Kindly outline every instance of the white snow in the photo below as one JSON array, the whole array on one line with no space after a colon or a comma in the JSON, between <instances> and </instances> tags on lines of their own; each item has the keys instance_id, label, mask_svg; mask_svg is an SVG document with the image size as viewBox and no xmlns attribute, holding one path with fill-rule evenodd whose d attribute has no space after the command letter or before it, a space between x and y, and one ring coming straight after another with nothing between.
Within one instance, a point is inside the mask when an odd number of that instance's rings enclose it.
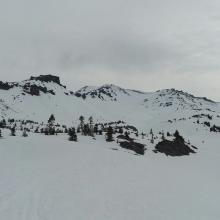
<instances>
[{"instance_id":1,"label":"white snow","mask_svg":"<svg viewBox=\"0 0 220 220\"><path fill-rule=\"evenodd\" d=\"M10 137L5 129L3 133L4 138L0 139L0 219L7 220L70 220L74 219L81 220L107 220L118 219L132 220L136 219L141 220L220 220L220 214L220 175L219 171L220 161L219 135L210 133L203 145L201 141L202 137L197 134L190 136L192 143L199 147L198 153L182 157L167 157L162 154L152 152L151 146L147 146L147 150L145 156L138 156L129 151L120 148L115 142L111 143L104 142L103 136L97 136L97 141L87 137L79 136L79 142L69 142L66 135L46 136L38 134L31 134L26 138L20 137L20 133L15 137Z\"/></svg>"},{"instance_id":2,"label":"white snow","mask_svg":"<svg viewBox=\"0 0 220 220\"><path fill-rule=\"evenodd\" d=\"M93 116L95 122L108 122L122 120L131 125L136 126L139 130L149 134L151 127L156 136L161 131L173 133L177 128L184 138L198 148L197 153L181 157L168 157L162 154L152 152L156 144L161 139L156 139L154 145L149 142L149 135L144 139L138 139L139 142L146 144L147 150L144 156L137 156L131 151L120 148L116 142L106 143L103 136L97 136L95 140L88 137L79 136L79 142L70 142L64 133L57 136L46 136L39 134L29 133L29 137L23 138L18 130L16 137L11 137L8 130L3 129L3 137L0 141L0 220L115 220L220 220L220 174L219 170L220 160L219 133L211 133L204 122L208 122L212 125L220 126L220 103L215 103L203 98L198 98L186 93L172 89L148 93L124 89L114 85L106 85L99 87L85 87L77 92L87 95L86 99L77 97L64 87L55 83L49 83L33 80L27 80L19 83L15 87L8 90L0 90L0 119L14 118L20 120L32 120L38 122L39 124L26 124L27 128L33 127L32 131L42 122L46 122L51 114L55 115L56 123L64 124L68 126L78 126L80 114L86 117ZM33 96L23 91L23 86L27 83L34 84L54 91L56 95L40 93L40 96ZM18 129L21 122L16 121ZM199 118L193 116L200 114Z\"/></svg>"}]
</instances>

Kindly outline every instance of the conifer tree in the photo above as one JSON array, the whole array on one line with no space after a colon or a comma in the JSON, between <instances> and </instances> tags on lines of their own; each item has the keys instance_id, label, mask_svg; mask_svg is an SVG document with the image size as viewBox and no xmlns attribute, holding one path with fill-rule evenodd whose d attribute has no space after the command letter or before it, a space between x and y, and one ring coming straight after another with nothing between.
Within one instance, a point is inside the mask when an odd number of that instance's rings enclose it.
<instances>
[{"instance_id":1,"label":"conifer tree","mask_svg":"<svg viewBox=\"0 0 220 220\"><path fill-rule=\"evenodd\" d=\"M165 139L165 135L163 130L161 133L162 136L161 137L164 142Z\"/></svg>"},{"instance_id":2,"label":"conifer tree","mask_svg":"<svg viewBox=\"0 0 220 220\"><path fill-rule=\"evenodd\" d=\"M2 132L0 128L0 138L2 138Z\"/></svg>"},{"instance_id":3,"label":"conifer tree","mask_svg":"<svg viewBox=\"0 0 220 220\"><path fill-rule=\"evenodd\" d=\"M154 134L152 128L150 131L151 139L151 143L154 143Z\"/></svg>"},{"instance_id":4,"label":"conifer tree","mask_svg":"<svg viewBox=\"0 0 220 220\"><path fill-rule=\"evenodd\" d=\"M74 126L72 129L71 127L68 131L69 139L69 141L75 141L76 142L77 141L77 137L76 132Z\"/></svg>"},{"instance_id":5,"label":"conifer tree","mask_svg":"<svg viewBox=\"0 0 220 220\"><path fill-rule=\"evenodd\" d=\"M47 135L49 135L49 128L47 126L44 130L44 134Z\"/></svg>"},{"instance_id":6,"label":"conifer tree","mask_svg":"<svg viewBox=\"0 0 220 220\"><path fill-rule=\"evenodd\" d=\"M89 118L89 126L90 134L93 138L94 134L94 129L93 118L91 115Z\"/></svg>"},{"instance_id":7,"label":"conifer tree","mask_svg":"<svg viewBox=\"0 0 220 220\"><path fill-rule=\"evenodd\" d=\"M97 136L98 132L98 126L99 125L95 124L94 128L94 132Z\"/></svg>"},{"instance_id":8,"label":"conifer tree","mask_svg":"<svg viewBox=\"0 0 220 220\"><path fill-rule=\"evenodd\" d=\"M50 124L54 124L55 122L55 116L52 114L51 114L48 120L49 125Z\"/></svg>"},{"instance_id":9,"label":"conifer tree","mask_svg":"<svg viewBox=\"0 0 220 220\"><path fill-rule=\"evenodd\" d=\"M78 126L77 129L77 133L80 133L80 126Z\"/></svg>"},{"instance_id":10,"label":"conifer tree","mask_svg":"<svg viewBox=\"0 0 220 220\"><path fill-rule=\"evenodd\" d=\"M113 129L110 125L107 129L106 137L106 141L109 142L113 141L114 140L113 137Z\"/></svg>"},{"instance_id":11,"label":"conifer tree","mask_svg":"<svg viewBox=\"0 0 220 220\"><path fill-rule=\"evenodd\" d=\"M184 144L185 140L184 139L180 134L178 130L176 130L174 134L175 140L178 141L183 142Z\"/></svg>"},{"instance_id":12,"label":"conifer tree","mask_svg":"<svg viewBox=\"0 0 220 220\"><path fill-rule=\"evenodd\" d=\"M50 135L54 135L55 133L54 122L55 124L55 117L52 113L48 120L48 131Z\"/></svg>"},{"instance_id":13,"label":"conifer tree","mask_svg":"<svg viewBox=\"0 0 220 220\"><path fill-rule=\"evenodd\" d=\"M84 135L84 116L81 115L79 118L80 122L80 126L82 135Z\"/></svg>"},{"instance_id":14,"label":"conifer tree","mask_svg":"<svg viewBox=\"0 0 220 220\"><path fill-rule=\"evenodd\" d=\"M9 130L11 130L11 136L16 136L16 134L15 127L13 127Z\"/></svg>"},{"instance_id":15,"label":"conifer tree","mask_svg":"<svg viewBox=\"0 0 220 220\"><path fill-rule=\"evenodd\" d=\"M123 128L121 126L119 129L119 133L122 134L123 134Z\"/></svg>"},{"instance_id":16,"label":"conifer tree","mask_svg":"<svg viewBox=\"0 0 220 220\"><path fill-rule=\"evenodd\" d=\"M88 135L90 135L90 131L89 124L84 124L83 133L83 134L87 136Z\"/></svg>"},{"instance_id":17,"label":"conifer tree","mask_svg":"<svg viewBox=\"0 0 220 220\"><path fill-rule=\"evenodd\" d=\"M26 128L24 128L23 131L22 135L23 137L27 137L28 136Z\"/></svg>"},{"instance_id":18,"label":"conifer tree","mask_svg":"<svg viewBox=\"0 0 220 220\"><path fill-rule=\"evenodd\" d=\"M127 131L126 130L124 134L125 134L126 139L130 139L129 135Z\"/></svg>"}]
</instances>

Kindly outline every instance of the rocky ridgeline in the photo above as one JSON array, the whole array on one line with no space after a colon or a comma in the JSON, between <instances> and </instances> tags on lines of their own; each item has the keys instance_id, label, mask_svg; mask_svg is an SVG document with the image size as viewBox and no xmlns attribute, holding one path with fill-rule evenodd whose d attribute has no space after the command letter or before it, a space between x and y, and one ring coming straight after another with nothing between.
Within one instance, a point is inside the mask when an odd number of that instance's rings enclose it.
<instances>
[{"instance_id":1,"label":"rocky ridgeline","mask_svg":"<svg viewBox=\"0 0 220 220\"><path fill-rule=\"evenodd\" d=\"M45 86L36 84L33 82L38 81L39 81L43 83L55 83L65 88L67 88L60 83L60 79L58 76L50 75L41 75L36 77L32 76L31 76L29 80L26 80L21 83L14 83L4 82L0 81L0 89L4 90L8 90L13 88L16 87L21 87L23 90L23 95L26 93L31 95L34 96L39 96L41 92L45 94L50 94L55 95L55 93L53 90L49 89Z\"/></svg>"},{"instance_id":2,"label":"rocky ridgeline","mask_svg":"<svg viewBox=\"0 0 220 220\"><path fill-rule=\"evenodd\" d=\"M110 100L113 101L117 101L118 92L129 96L130 95L126 90L112 84L108 85L104 85L100 87L92 89L91 89L87 86L86 86L79 90L75 93L76 96L85 99L89 97L94 98L98 98L102 100L106 100L107 97L109 101Z\"/></svg>"},{"instance_id":3,"label":"rocky ridgeline","mask_svg":"<svg viewBox=\"0 0 220 220\"><path fill-rule=\"evenodd\" d=\"M159 96L164 96L171 95L172 97L174 96L178 98L178 99L183 101L185 100L181 97L186 97L187 99L193 101L191 102L196 102L196 100L201 100L206 101L211 103L215 103L215 102L205 97L197 97L193 95L188 93L181 90L177 90L173 88L172 89L158 90Z\"/></svg>"},{"instance_id":4,"label":"rocky ridgeline","mask_svg":"<svg viewBox=\"0 0 220 220\"><path fill-rule=\"evenodd\" d=\"M46 83L50 82L53 82L57 84L62 86L60 82L60 78L58 76L50 75L41 75L36 77L32 76L31 75L30 80L40 81L43 82L48 82Z\"/></svg>"},{"instance_id":5,"label":"rocky ridgeline","mask_svg":"<svg viewBox=\"0 0 220 220\"><path fill-rule=\"evenodd\" d=\"M4 82L0 81L0 90L8 90L16 86L18 86L18 83L12 83Z\"/></svg>"}]
</instances>

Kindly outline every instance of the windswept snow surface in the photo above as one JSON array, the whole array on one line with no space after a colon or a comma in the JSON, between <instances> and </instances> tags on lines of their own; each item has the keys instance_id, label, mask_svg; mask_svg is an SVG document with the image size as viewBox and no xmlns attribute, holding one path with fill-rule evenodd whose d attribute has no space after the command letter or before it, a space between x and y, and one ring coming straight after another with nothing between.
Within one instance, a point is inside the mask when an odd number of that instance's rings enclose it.
<instances>
[{"instance_id":1,"label":"windswept snow surface","mask_svg":"<svg viewBox=\"0 0 220 220\"><path fill-rule=\"evenodd\" d=\"M220 174L219 170L220 160L219 135L210 134L205 143L201 145L201 137L194 134L191 138L192 142L199 147L198 153L193 155L175 158L153 153L151 148L147 146L147 150L144 156L138 156L129 151L122 149L115 143L106 143L101 135L95 140L88 137L79 137L78 143L68 141L66 135L50 136L45 136L38 134L31 134L26 138L17 136L13 137L8 136L8 131L3 131L4 138L0 140L0 219L5 220L111 220L147 220L220 220L220 214Z\"/></svg>"}]
</instances>

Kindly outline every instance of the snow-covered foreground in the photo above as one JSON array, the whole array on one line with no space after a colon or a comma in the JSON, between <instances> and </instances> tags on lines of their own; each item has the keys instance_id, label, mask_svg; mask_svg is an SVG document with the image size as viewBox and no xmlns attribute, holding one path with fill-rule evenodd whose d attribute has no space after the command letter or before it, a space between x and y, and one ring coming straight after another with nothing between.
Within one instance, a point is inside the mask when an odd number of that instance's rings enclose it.
<instances>
[{"instance_id":1,"label":"snow-covered foreground","mask_svg":"<svg viewBox=\"0 0 220 220\"><path fill-rule=\"evenodd\" d=\"M204 145L200 144L198 153L189 156L172 158L153 153L149 148L144 156L139 156L118 147L116 143L107 143L99 136L96 141L86 137L79 137L80 141L76 143L67 141L67 136L45 136L33 134L26 138L20 137L11 137L4 134L4 138L0 140L0 219L5 220L111 220L147 220L220 220L220 201L220 159L219 136L213 135ZM194 143L200 143L199 138L194 137Z\"/></svg>"}]
</instances>

